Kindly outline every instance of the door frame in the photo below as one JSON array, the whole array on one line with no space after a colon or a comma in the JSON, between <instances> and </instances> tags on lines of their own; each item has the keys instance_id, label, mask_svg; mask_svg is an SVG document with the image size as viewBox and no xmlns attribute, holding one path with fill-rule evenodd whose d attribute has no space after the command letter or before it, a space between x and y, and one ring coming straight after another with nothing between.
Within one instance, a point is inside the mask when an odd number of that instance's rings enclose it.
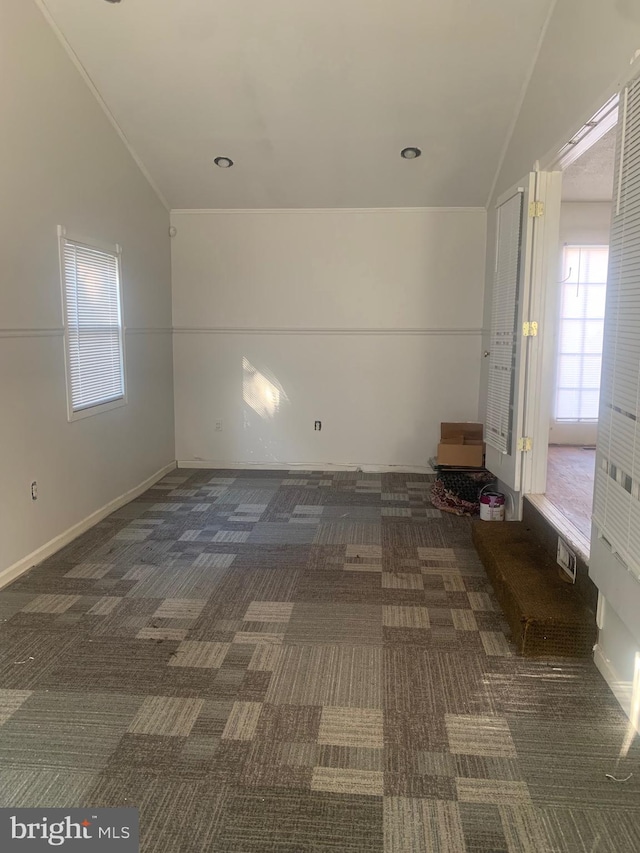
<instances>
[{"instance_id":1,"label":"door frame","mask_svg":"<svg viewBox=\"0 0 640 853\"><path fill-rule=\"evenodd\" d=\"M544 493L546 488L549 425L551 419L558 319L557 312L556 286L558 278L558 267L562 181L562 171L536 171L536 197L544 199L544 214L536 230L532 263L529 316L538 322L538 336L530 339L528 350L528 363L524 381L525 412L524 417L524 434L532 439L531 452L524 453L522 477L522 495Z\"/></svg>"}]
</instances>

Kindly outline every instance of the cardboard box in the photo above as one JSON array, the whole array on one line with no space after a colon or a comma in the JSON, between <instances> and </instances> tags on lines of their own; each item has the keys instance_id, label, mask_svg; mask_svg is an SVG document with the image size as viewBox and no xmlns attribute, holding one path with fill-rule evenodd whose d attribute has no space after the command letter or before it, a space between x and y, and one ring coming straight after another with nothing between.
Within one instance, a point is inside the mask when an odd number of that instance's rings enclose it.
<instances>
[{"instance_id":1,"label":"cardboard box","mask_svg":"<svg viewBox=\"0 0 640 853\"><path fill-rule=\"evenodd\" d=\"M464 467L484 467L485 444L483 438L483 425L479 423L464 422L460 423L441 422L441 438L438 446L437 463L441 465Z\"/></svg>"}]
</instances>

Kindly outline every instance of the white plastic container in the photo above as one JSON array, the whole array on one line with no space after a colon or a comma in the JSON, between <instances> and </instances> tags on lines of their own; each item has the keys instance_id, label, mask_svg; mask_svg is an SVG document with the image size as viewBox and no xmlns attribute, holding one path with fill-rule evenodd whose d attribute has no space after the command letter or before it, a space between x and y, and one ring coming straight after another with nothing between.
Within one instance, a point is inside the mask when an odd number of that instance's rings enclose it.
<instances>
[{"instance_id":1,"label":"white plastic container","mask_svg":"<svg viewBox=\"0 0 640 853\"><path fill-rule=\"evenodd\" d=\"M480 497L480 518L484 521L504 521L505 517L505 498L504 494L496 492L483 492Z\"/></svg>"}]
</instances>

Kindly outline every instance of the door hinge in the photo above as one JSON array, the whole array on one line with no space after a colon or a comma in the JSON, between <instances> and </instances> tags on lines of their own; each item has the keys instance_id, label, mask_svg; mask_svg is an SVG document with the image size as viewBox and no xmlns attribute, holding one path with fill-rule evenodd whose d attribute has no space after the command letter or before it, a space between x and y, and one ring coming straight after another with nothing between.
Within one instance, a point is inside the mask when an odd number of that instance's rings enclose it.
<instances>
[{"instance_id":1,"label":"door hinge","mask_svg":"<svg viewBox=\"0 0 640 853\"><path fill-rule=\"evenodd\" d=\"M518 451L528 452L532 451L533 441L531 437L523 437L518 440L517 447Z\"/></svg>"},{"instance_id":2,"label":"door hinge","mask_svg":"<svg viewBox=\"0 0 640 853\"><path fill-rule=\"evenodd\" d=\"M523 337L534 337L538 336L538 332L539 326L537 321L528 321L523 323Z\"/></svg>"},{"instance_id":3,"label":"door hinge","mask_svg":"<svg viewBox=\"0 0 640 853\"><path fill-rule=\"evenodd\" d=\"M545 207L544 202L538 201L534 201L529 203L529 218L538 218L544 216L545 212Z\"/></svg>"}]
</instances>

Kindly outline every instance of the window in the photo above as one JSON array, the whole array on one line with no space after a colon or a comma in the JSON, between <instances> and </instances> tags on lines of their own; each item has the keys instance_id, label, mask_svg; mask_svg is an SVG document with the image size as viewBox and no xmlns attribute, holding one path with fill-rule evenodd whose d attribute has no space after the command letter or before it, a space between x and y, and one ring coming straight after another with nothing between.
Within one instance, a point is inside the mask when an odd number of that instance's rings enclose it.
<instances>
[{"instance_id":1,"label":"window","mask_svg":"<svg viewBox=\"0 0 640 853\"><path fill-rule=\"evenodd\" d=\"M590 246L566 245L563 254L563 269L560 299L560 316L555 407L555 420L562 422L596 422L598 418L608 261L608 246Z\"/></svg>"},{"instance_id":2,"label":"window","mask_svg":"<svg viewBox=\"0 0 640 853\"><path fill-rule=\"evenodd\" d=\"M107 249L88 242L70 239L62 232L60 237L66 356L69 419L72 420L122 405L126 402L120 263L120 248Z\"/></svg>"}]
</instances>

